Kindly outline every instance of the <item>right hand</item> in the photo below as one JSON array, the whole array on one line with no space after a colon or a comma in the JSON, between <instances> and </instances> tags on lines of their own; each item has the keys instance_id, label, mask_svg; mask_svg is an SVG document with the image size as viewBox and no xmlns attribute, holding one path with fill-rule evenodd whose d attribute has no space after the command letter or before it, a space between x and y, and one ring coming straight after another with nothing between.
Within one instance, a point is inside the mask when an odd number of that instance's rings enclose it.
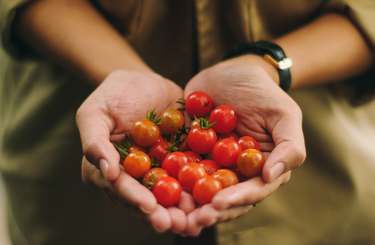
<instances>
[{"instance_id":1,"label":"right hand","mask_svg":"<svg viewBox=\"0 0 375 245\"><path fill-rule=\"evenodd\" d=\"M80 132L84 156L82 163L82 180L88 186L100 188L112 202L122 205L125 209L134 211L153 226L156 230L161 231L171 229L177 232L184 230L187 222L185 211L194 208L194 204L190 197L184 198L184 210L175 207L166 209L158 204L153 194L136 180L127 174L121 167L119 154L111 142L125 138L125 133L129 133L132 125L138 118L145 118L147 110L155 108L157 112L161 112L168 108L178 107L177 100L183 97L183 90L174 83L152 72L134 72L121 70L111 73L104 81L86 100L78 110L76 120Z\"/></svg>"}]
</instances>

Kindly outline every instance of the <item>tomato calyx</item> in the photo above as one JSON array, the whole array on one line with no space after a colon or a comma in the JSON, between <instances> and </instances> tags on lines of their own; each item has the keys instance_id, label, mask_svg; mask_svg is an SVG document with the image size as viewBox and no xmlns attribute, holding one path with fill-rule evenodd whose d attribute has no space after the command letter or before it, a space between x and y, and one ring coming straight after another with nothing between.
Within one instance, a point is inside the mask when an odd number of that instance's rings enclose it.
<instances>
[{"instance_id":1,"label":"tomato calyx","mask_svg":"<svg viewBox=\"0 0 375 245\"><path fill-rule=\"evenodd\" d=\"M211 128L216 124L218 120L217 120L214 122L210 124L209 123L209 116L208 116L205 118L197 118L194 114L195 119L198 123L199 127L202 129L206 129L206 130Z\"/></svg>"},{"instance_id":2,"label":"tomato calyx","mask_svg":"<svg viewBox=\"0 0 375 245\"><path fill-rule=\"evenodd\" d=\"M166 143L167 151L168 149L168 154L173 152L177 152L178 151L182 152L186 149L180 148L178 148L177 145L178 145L182 142L180 141L176 141L171 143L171 145L169 145L167 140L165 139L164 139Z\"/></svg>"},{"instance_id":3,"label":"tomato calyx","mask_svg":"<svg viewBox=\"0 0 375 245\"><path fill-rule=\"evenodd\" d=\"M183 106L182 107L177 109L177 110L182 111L186 111L185 104L186 100L182 98L178 100L175 102L179 104Z\"/></svg>"},{"instance_id":4,"label":"tomato calyx","mask_svg":"<svg viewBox=\"0 0 375 245\"><path fill-rule=\"evenodd\" d=\"M152 122L157 125L160 125L163 119L162 117L156 118L155 120L156 115L155 111L155 107L154 109L151 109L147 111L146 116L147 120L151 121Z\"/></svg>"},{"instance_id":5,"label":"tomato calyx","mask_svg":"<svg viewBox=\"0 0 375 245\"><path fill-rule=\"evenodd\" d=\"M185 124L183 124L183 127L178 129L175 134L171 135L170 136L170 140L172 144L172 146L180 145L181 144L185 141L186 141L186 137L182 137L183 135L187 136L187 133L188 135L187 129L191 129L187 127L185 127ZM178 149L181 151L184 151L184 148L175 148Z\"/></svg>"},{"instance_id":6,"label":"tomato calyx","mask_svg":"<svg viewBox=\"0 0 375 245\"><path fill-rule=\"evenodd\" d=\"M122 159L125 159L126 157L130 152L129 150L132 145L133 145L133 141L131 137L126 134L125 133L126 138L125 141L120 141L122 140L117 141L114 145L119 152Z\"/></svg>"}]
</instances>

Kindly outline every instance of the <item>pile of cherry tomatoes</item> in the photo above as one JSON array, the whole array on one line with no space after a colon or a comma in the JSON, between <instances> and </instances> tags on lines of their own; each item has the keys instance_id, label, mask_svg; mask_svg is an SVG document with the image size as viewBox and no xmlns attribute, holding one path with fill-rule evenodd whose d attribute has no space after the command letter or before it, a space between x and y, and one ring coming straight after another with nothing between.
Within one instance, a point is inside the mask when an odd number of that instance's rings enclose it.
<instances>
[{"instance_id":1,"label":"pile of cherry tomatoes","mask_svg":"<svg viewBox=\"0 0 375 245\"><path fill-rule=\"evenodd\" d=\"M119 141L114 144L121 156L121 163L127 173L138 180L145 186L151 190L160 205L167 207L175 205L179 201L182 190L192 194L197 203L202 205L210 202L215 194L222 189L238 183L255 176L260 175L265 161L264 156L260 151L258 143L250 136L240 137L233 132L237 123L237 115L231 106L225 105L214 107L211 99L207 94L198 91L189 95L186 100L176 101L184 106L178 110L174 109L168 109L161 113L160 117L156 118L155 110L149 110L146 114L146 118L135 121L125 141ZM181 111L185 111L192 121L189 127L185 127L185 118Z\"/></svg>"}]
</instances>

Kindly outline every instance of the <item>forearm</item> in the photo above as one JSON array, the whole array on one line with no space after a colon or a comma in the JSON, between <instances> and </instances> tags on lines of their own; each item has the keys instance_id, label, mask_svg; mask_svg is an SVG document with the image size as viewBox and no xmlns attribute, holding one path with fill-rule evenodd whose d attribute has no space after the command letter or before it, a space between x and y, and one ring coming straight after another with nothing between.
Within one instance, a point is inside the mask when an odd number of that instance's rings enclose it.
<instances>
[{"instance_id":1,"label":"forearm","mask_svg":"<svg viewBox=\"0 0 375 245\"><path fill-rule=\"evenodd\" d=\"M110 73L115 70L121 69L143 71L150 71L150 69L142 60L133 49L126 41L96 10L90 3L85 0L41 0L32 2L20 9L17 13L14 28L16 33L29 45L37 51L68 69L85 78L93 84L98 85Z\"/></svg>"},{"instance_id":2,"label":"forearm","mask_svg":"<svg viewBox=\"0 0 375 245\"><path fill-rule=\"evenodd\" d=\"M361 34L353 24L349 20L342 16L337 14L328 14L319 18L307 25L275 40L272 41L282 47L288 57L292 59L293 65L290 69L292 78L291 89L293 89L325 83L343 80L363 73L369 69L374 65L374 51L370 48ZM264 60L262 57L250 54L241 56L233 60L234 63L245 63L262 67L268 74L275 83L279 84L279 77L276 68Z\"/></svg>"},{"instance_id":3,"label":"forearm","mask_svg":"<svg viewBox=\"0 0 375 245\"><path fill-rule=\"evenodd\" d=\"M295 31L274 41L283 48L286 53L293 61L293 66L291 67L292 81L291 89L346 79L360 74L366 71L374 65L374 52L370 48L361 34L353 24L349 20L342 16L337 14L329 14L319 18L313 22Z\"/></svg>"}]
</instances>

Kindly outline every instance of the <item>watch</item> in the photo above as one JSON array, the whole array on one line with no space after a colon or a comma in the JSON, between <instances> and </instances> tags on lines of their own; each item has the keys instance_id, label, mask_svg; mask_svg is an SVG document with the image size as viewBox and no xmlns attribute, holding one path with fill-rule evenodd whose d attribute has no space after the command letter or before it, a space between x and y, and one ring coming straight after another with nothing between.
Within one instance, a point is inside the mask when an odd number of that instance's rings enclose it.
<instances>
[{"instance_id":1,"label":"watch","mask_svg":"<svg viewBox=\"0 0 375 245\"><path fill-rule=\"evenodd\" d=\"M266 41L262 40L257 42L251 43L243 43L236 45L234 49L224 57L224 60L246 54L253 54L261 56L268 62L274 66L278 70L279 78L280 82L279 83L280 88L287 92L291 85L291 74L289 69L292 65L292 59L288 58L282 48L276 44Z\"/></svg>"}]
</instances>

